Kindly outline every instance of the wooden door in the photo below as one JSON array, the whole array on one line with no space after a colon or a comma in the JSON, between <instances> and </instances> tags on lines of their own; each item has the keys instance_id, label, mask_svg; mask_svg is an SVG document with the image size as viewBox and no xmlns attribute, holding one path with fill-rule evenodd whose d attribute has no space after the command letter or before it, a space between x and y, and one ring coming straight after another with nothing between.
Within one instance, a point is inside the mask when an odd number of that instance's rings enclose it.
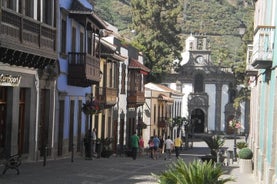
<instances>
[{"instance_id":1,"label":"wooden door","mask_svg":"<svg viewBox=\"0 0 277 184\"><path fill-rule=\"evenodd\" d=\"M18 153L21 154L24 152L24 146L25 128L25 104L26 90L23 88L20 89L19 106L19 118L18 135Z\"/></svg>"},{"instance_id":2,"label":"wooden door","mask_svg":"<svg viewBox=\"0 0 277 184\"><path fill-rule=\"evenodd\" d=\"M7 88L5 87L1 87L0 85L0 150L4 149L5 145L5 140L6 122L7 100Z\"/></svg>"}]
</instances>

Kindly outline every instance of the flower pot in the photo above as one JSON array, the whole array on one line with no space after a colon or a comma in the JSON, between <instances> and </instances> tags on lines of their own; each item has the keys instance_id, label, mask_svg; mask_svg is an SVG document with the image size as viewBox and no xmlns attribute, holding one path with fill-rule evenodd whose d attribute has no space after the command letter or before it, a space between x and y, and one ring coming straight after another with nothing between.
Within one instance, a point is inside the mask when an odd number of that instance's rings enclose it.
<instances>
[{"instance_id":1,"label":"flower pot","mask_svg":"<svg viewBox=\"0 0 277 184\"><path fill-rule=\"evenodd\" d=\"M240 159L239 163L240 167L240 172L243 173L248 174L252 173L252 159Z\"/></svg>"}]
</instances>

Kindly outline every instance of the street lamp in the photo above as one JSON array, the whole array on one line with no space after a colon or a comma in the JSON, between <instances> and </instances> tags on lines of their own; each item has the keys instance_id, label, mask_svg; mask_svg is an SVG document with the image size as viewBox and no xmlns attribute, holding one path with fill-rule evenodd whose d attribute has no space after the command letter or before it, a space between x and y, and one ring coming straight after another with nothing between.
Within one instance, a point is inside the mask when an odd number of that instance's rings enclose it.
<instances>
[{"instance_id":1,"label":"street lamp","mask_svg":"<svg viewBox=\"0 0 277 184\"><path fill-rule=\"evenodd\" d=\"M87 115L89 120L89 128L85 138L86 158L91 159L92 155L91 150L92 152L91 148L92 128L92 115L95 114L99 113L99 112L102 108L101 109L100 104L98 100L93 100L93 95L92 93L90 94L86 94L86 97L90 99L88 101L87 99L85 104L84 102L82 109L83 113Z\"/></svg>"},{"instance_id":2,"label":"street lamp","mask_svg":"<svg viewBox=\"0 0 277 184\"><path fill-rule=\"evenodd\" d=\"M241 22L238 28L238 32L241 37L245 34L246 30L246 28L247 28L245 24L241 21Z\"/></svg>"}]
</instances>

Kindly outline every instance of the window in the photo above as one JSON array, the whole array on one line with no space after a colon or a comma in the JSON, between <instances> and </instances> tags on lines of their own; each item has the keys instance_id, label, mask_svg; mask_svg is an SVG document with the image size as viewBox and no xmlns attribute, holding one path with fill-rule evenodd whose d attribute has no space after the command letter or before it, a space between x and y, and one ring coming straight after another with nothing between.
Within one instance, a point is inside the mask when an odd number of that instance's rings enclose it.
<instances>
[{"instance_id":1,"label":"window","mask_svg":"<svg viewBox=\"0 0 277 184\"><path fill-rule=\"evenodd\" d=\"M71 46L72 46L71 51L74 52L76 51L76 28L74 27L72 27L72 31Z\"/></svg>"},{"instance_id":2,"label":"window","mask_svg":"<svg viewBox=\"0 0 277 184\"><path fill-rule=\"evenodd\" d=\"M53 26L54 24L54 4L53 0L43 0L43 5L42 9L43 13L43 22L49 25Z\"/></svg>"},{"instance_id":3,"label":"window","mask_svg":"<svg viewBox=\"0 0 277 184\"><path fill-rule=\"evenodd\" d=\"M196 76L195 74L194 83L194 92L196 93L200 93L204 91L203 79L203 75L201 74L197 74Z\"/></svg>"},{"instance_id":4,"label":"window","mask_svg":"<svg viewBox=\"0 0 277 184\"><path fill-rule=\"evenodd\" d=\"M25 15L30 17L34 17L34 1L32 0L25 0Z\"/></svg>"},{"instance_id":5,"label":"window","mask_svg":"<svg viewBox=\"0 0 277 184\"><path fill-rule=\"evenodd\" d=\"M82 32L80 32L80 52L83 53L84 51L84 33Z\"/></svg>"},{"instance_id":6,"label":"window","mask_svg":"<svg viewBox=\"0 0 277 184\"><path fill-rule=\"evenodd\" d=\"M16 11L16 6L17 8L16 4L17 6L17 0L7 0L7 2L6 7L15 11ZM4 7L5 5L5 3L4 5L5 1L3 1Z\"/></svg>"},{"instance_id":7,"label":"window","mask_svg":"<svg viewBox=\"0 0 277 184\"><path fill-rule=\"evenodd\" d=\"M87 50L88 54L92 55L92 32L91 31L87 31L87 35L88 41L87 39L87 44L88 52Z\"/></svg>"},{"instance_id":8,"label":"window","mask_svg":"<svg viewBox=\"0 0 277 184\"><path fill-rule=\"evenodd\" d=\"M61 40L61 46L60 44L61 48L61 52L62 54L66 54L66 34L67 36L66 32L67 34L66 29L66 20L64 19L62 19L61 24L61 38L60 36Z\"/></svg>"},{"instance_id":9,"label":"window","mask_svg":"<svg viewBox=\"0 0 277 184\"><path fill-rule=\"evenodd\" d=\"M121 94L125 94L126 92L125 88L125 84L126 70L126 66L123 62L122 66L121 79Z\"/></svg>"}]
</instances>

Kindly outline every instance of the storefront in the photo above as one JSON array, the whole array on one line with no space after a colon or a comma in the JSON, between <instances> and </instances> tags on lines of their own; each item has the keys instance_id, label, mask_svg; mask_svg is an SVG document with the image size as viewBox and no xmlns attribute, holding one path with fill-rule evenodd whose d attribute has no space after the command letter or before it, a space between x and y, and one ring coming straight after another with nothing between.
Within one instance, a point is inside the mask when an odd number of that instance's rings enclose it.
<instances>
[{"instance_id":1,"label":"storefront","mask_svg":"<svg viewBox=\"0 0 277 184\"><path fill-rule=\"evenodd\" d=\"M25 158L32 160L37 160L43 153L42 148L47 146L51 148L51 143L52 135L51 131L53 126L53 106L55 97L54 92L54 81L40 80L45 75L39 75L37 70L24 67L14 66L7 64L0 63L0 150L10 154L14 154L18 153L25 156Z\"/></svg>"}]
</instances>

